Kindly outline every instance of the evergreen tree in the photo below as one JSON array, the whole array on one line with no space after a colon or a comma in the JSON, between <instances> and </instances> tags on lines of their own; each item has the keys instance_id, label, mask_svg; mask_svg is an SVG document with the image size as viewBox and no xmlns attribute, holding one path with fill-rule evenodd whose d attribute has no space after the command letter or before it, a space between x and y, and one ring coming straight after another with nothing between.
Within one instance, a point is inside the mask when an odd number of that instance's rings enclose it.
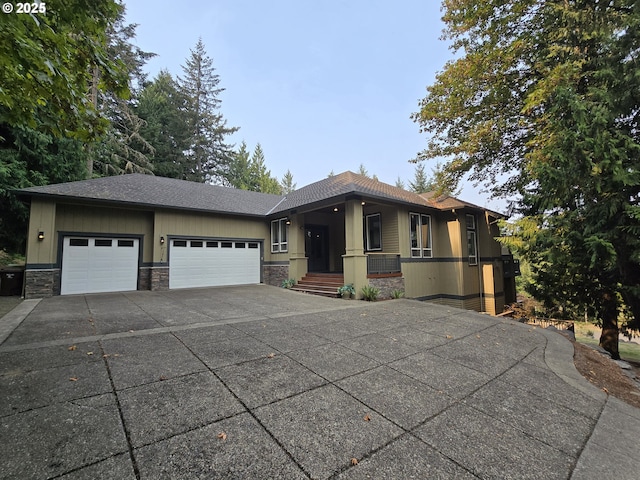
<instances>
[{"instance_id":1,"label":"evergreen tree","mask_svg":"<svg viewBox=\"0 0 640 480\"><path fill-rule=\"evenodd\" d=\"M233 154L232 159L225 175L226 184L235 188L246 190L251 190L253 186L253 182L249 151L248 151L246 142L243 140L238 151Z\"/></svg>"},{"instance_id":2,"label":"evergreen tree","mask_svg":"<svg viewBox=\"0 0 640 480\"><path fill-rule=\"evenodd\" d=\"M0 134L4 139L0 151L0 249L13 253L24 253L25 249L29 212L28 207L16 199L11 190L15 189L85 179L85 154L82 141L75 139L61 138L26 127L0 128Z\"/></svg>"},{"instance_id":3,"label":"evergreen tree","mask_svg":"<svg viewBox=\"0 0 640 480\"><path fill-rule=\"evenodd\" d=\"M184 120L190 133L188 149L186 156L188 167L186 179L201 182L218 182L222 180L227 169L233 153L232 146L226 143L226 137L239 129L235 127L227 127L226 121L220 111L221 102L219 95L225 90L219 86L220 81L219 76L215 72L212 59L207 56L203 42L200 38L183 66L184 77L178 77L179 90L185 99L184 112Z\"/></svg>"},{"instance_id":4,"label":"evergreen tree","mask_svg":"<svg viewBox=\"0 0 640 480\"><path fill-rule=\"evenodd\" d=\"M266 167L264 155L261 145L258 143L255 148L250 161L250 167L253 183L251 190L266 193L281 194L281 188L277 178L271 176L271 172Z\"/></svg>"},{"instance_id":5,"label":"evergreen tree","mask_svg":"<svg viewBox=\"0 0 640 480\"><path fill-rule=\"evenodd\" d=\"M293 180L293 176L289 169L287 170L280 183L281 188L284 195L288 194L296 190L296 184Z\"/></svg>"},{"instance_id":6,"label":"evergreen tree","mask_svg":"<svg viewBox=\"0 0 640 480\"><path fill-rule=\"evenodd\" d=\"M637 57L640 45L640 9L634 0L562 2L538 0L491 2L463 0L445 4L446 35L461 54L443 68L413 118L432 136L420 159L445 157L450 159L442 170L442 179L453 186L468 172L472 180L483 181L495 195L516 194L520 198L514 205L522 216L515 234L522 253L529 256L538 289L547 292L547 301L568 298L573 305L592 314L604 327L599 343L617 358L619 297L633 315L628 328L638 328L640 319L640 130L636 127L640 105Z\"/></svg>"},{"instance_id":7,"label":"evergreen tree","mask_svg":"<svg viewBox=\"0 0 640 480\"><path fill-rule=\"evenodd\" d=\"M97 144L89 144L87 150L87 177L91 178L95 172L102 175L110 175L135 172L140 173L152 173L153 167L150 158L154 151L153 146L143 137L142 130L146 123L143 119L139 118L133 105L135 100L120 98L113 90L96 91L92 89L93 102L103 117L110 122L105 134ZM142 69L147 60L156 55L143 51L132 43L135 36L136 24L125 24L125 10L122 6L115 20L107 29L107 54L110 60L122 64L128 76L128 86L134 97L137 92L136 87L144 81L145 76ZM101 68L93 68L94 86L104 74Z\"/></svg>"},{"instance_id":8,"label":"evergreen tree","mask_svg":"<svg viewBox=\"0 0 640 480\"><path fill-rule=\"evenodd\" d=\"M399 175L396 180L395 185L398 188L405 189L405 185Z\"/></svg>"},{"instance_id":9,"label":"evergreen tree","mask_svg":"<svg viewBox=\"0 0 640 480\"><path fill-rule=\"evenodd\" d=\"M142 136L153 146L154 152L151 158L154 174L159 176L182 179L186 179L187 171L184 152L187 150L189 133L182 118L182 108L184 100L177 88L177 84L168 71L162 70L152 82L146 84L140 93L136 110L139 117L145 121L140 130Z\"/></svg>"},{"instance_id":10,"label":"evergreen tree","mask_svg":"<svg viewBox=\"0 0 640 480\"><path fill-rule=\"evenodd\" d=\"M361 176L369 177L369 174L365 166L361 163L358 170L358 174L363 175Z\"/></svg>"},{"instance_id":11,"label":"evergreen tree","mask_svg":"<svg viewBox=\"0 0 640 480\"><path fill-rule=\"evenodd\" d=\"M424 193L430 191L430 187L429 180L425 173L425 167L423 163L421 163L415 166L414 178L413 181L409 181L410 190L419 194Z\"/></svg>"}]
</instances>

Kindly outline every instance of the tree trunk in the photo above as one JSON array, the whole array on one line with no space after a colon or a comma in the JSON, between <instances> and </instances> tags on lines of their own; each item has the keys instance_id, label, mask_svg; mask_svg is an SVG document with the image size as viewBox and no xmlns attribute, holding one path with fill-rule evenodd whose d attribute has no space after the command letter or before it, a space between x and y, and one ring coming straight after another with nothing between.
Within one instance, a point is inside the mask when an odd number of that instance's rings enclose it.
<instances>
[{"instance_id":1,"label":"tree trunk","mask_svg":"<svg viewBox=\"0 0 640 480\"><path fill-rule=\"evenodd\" d=\"M604 292L601 300L602 304L600 314L602 321L602 330L599 345L608 352L609 352L614 360L619 360L618 339L619 334L618 323L618 311L617 298L615 292Z\"/></svg>"},{"instance_id":2,"label":"tree trunk","mask_svg":"<svg viewBox=\"0 0 640 480\"><path fill-rule=\"evenodd\" d=\"M90 92L90 99L94 109L97 114L98 102L98 92L99 70L97 66L94 66L92 72L92 82ZM93 175L93 157L94 153L93 148L91 143L88 148L88 152L86 160L86 178L91 179Z\"/></svg>"}]
</instances>

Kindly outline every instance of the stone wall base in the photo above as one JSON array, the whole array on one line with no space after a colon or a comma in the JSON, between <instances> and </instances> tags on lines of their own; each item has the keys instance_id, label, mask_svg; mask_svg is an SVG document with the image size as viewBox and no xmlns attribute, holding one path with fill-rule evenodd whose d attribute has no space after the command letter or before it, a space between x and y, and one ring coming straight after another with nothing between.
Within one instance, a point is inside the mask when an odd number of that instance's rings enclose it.
<instances>
[{"instance_id":1,"label":"stone wall base","mask_svg":"<svg viewBox=\"0 0 640 480\"><path fill-rule=\"evenodd\" d=\"M263 283L270 285L277 286L281 286L283 281L289 278L289 265L263 265Z\"/></svg>"},{"instance_id":2,"label":"stone wall base","mask_svg":"<svg viewBox=\"0 0 640 480\"><path fill-rule=\"evenodd\" d=\"M150 290L155 291L163 291L169 289L169 267L150 267Z\"/></svg>"},{"instance_id":3,"label":"stone wall base","mask_svg":"<svg viewBox=\"0 0 640 480\"><path fill-rule=\"evenodd\" d=\"M400 276L390 276L386 277L382 276L378 276L374 277L369 277L368 281L370 285L380 289L380 299L387 299L392 298L392 291L405 291L405 286L404 277Z\"/></svg>"},{"instance_id":4,"label":"stone wall base","mask_svg":"<svg viewBox=\"0 0 640 480\"><path fill-rule=\"evenodd\" d=\"M151 267L140 267L138 271L138 290L151 290Z\"/></svg>"},{"instance_id":5,"label":"stone wall base","mask_svg":"<svg viewBox=\"0 0 640 480\"><path fill-rule=\"evenodd\" d=\"M49 297L60 294L60 269L32 270L27 269L24 274L25 278L25 299L42 298Z\"/></svg>"}]
</instances>

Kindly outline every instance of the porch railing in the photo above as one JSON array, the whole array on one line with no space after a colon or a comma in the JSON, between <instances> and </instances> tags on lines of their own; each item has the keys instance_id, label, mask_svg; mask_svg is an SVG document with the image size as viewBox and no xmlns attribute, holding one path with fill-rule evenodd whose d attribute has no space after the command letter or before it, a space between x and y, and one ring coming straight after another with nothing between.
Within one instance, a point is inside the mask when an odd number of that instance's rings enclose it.
<instances>
[{"instance_id":1,"label":"porch railing","mask_svg":"<svg viewBox=\"0 0 640 480\"><path fill-rule=\"evenodd\" d=\"M399 273L401 272L400 261L400 254L371 253L367 253L367 274L384 274Z\"/></svg>"}]
</instances>

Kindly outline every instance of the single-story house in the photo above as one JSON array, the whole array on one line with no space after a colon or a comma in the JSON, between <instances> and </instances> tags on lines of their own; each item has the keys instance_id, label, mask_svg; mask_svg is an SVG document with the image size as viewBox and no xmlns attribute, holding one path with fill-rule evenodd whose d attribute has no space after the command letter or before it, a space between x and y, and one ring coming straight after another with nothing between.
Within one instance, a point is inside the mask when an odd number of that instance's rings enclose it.
<instances>
[{"instance_id":1,"label":"single-story house","mask_svg":"<svg viewBox=\"0 0 640 480\"><path fill-rule=\"evenodd\" d=\"M30 204L24 290L26 298L111 291L154 290L264 283L280 286L285 279L294 279L301 291L321 290L323 281L333 295L337 285L353 284L359 298L363 285L377 286L387 298L393 290L401 290L409 297L495 314L502 311L506 296L511 296L511 279L506 280L497 221L502 215L451 197L437 199L429 194L419 195L349 171L323 179L282 196L140 174L130 174L22 189L16 193Z\"/></svg>"}]
</instances>

